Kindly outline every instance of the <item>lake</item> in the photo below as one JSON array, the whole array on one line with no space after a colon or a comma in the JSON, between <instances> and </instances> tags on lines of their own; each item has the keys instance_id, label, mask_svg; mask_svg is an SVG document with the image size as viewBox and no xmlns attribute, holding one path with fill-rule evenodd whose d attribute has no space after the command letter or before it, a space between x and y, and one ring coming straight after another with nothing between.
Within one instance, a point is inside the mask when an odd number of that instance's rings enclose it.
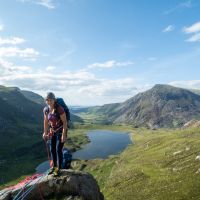
<instances>
[{"instance_id":1,"label":"lake","mask_svg":"<svg viewBox=\"0 0 200 200\"><path fill-rule=\"evenodd\" d=\"M87 135L89 138L91 142L82 147L84 148L80 150L79 150L73 154L73 158L76 159L87 159L102 158L106 158L110 155L112 155L120 153L129 144L131 144L131 140L128 134L123 133L119 132L103 130L96 130L94 131L90 131Z\"/></svg>"},{"instance_id":2,"label":"lake","mask_svg":"<svg viewBox=\"0 0 200 200\"><path fill-rule=\"evenodd\" d=\"M89 159L102 158L104 159L111 155L115 155L118 154L124 150L128 145L132 143L132 142L128 133L116 132L117 131L99 130L94 130L87 133L87 135L91 142L85 145L81 147L83 148L73 153L73 159L82 159L84 160ZM49 167L49 163L50 162L46 161L42 163L35 169L39 173L46 171Z\"/></svg>"}]
</instances>

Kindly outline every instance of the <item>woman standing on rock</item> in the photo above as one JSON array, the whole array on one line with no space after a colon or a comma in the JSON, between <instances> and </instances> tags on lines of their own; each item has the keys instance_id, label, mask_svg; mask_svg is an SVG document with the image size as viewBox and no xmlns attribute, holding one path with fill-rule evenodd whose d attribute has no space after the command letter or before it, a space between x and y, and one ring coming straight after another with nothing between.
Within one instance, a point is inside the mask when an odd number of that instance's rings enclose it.
<instances>
[{"instance_id":1,"label":"woman standing on rock","mask_svg":"<svg viewBox=\"0 0 200 200\"><path fill-rule=\"evenodd\" d=\"M53 160L53 166L50 171L50 175L51 174L53 173L56 177L58 175L61 168L63 158L62 149L64 144L66 140L67 128L67 124L66 115L64 110L61 106L57 104L56 99L54 93L50 92L48 92L46 97L45 99L48 106L45 107L43 111L44 115L44 129L43 138L45 139L49 138L50 140L50 146L51 156Z\"/></svg>"}]
</instances>

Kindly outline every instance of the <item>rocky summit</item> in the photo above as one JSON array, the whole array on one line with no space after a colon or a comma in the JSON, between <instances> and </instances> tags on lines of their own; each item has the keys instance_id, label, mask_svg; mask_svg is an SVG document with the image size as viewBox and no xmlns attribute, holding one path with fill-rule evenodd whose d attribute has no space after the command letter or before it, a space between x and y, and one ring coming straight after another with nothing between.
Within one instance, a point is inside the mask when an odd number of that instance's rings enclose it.
<instances>
[{"instance_id":1,"label":"rocky summit","mask_svg":"<svg viewBox=\"0 0 200 200\"><path fill-rule=\"evenodd\" d=\"M70 170L62 170L61 175L57 177L53 177L53 175L46 175L39 177L31 182L23 189L24 185L21 185L21 187L10 187L0 191L0 200L6 200L21 199L20 196L24 195L25 200L52 199L75 200L103 200L104 198L95 179L89 173ZM22 190L20 194L19 192Z\"/></svg>"}]
</instances>

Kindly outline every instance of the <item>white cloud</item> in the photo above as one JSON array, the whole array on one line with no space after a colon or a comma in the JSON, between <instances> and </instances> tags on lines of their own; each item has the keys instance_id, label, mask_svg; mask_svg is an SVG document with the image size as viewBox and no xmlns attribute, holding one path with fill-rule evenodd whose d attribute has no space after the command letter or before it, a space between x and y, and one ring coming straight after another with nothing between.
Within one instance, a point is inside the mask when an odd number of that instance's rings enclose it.
<instances>
[{"instance_id":1,"label":"white cloud","mask_svg":"<svg viewBox=\"0 0 200 200\"><path fill-rule=\"evenodd\" d=\"M44 70L36 70L28 73L26 72L21 74L17 74L15 73L9 74L0 78L1 81L7 81L7 83L10 81L14 83L15 83L15 81L21 80L21 87L23 87L23 83L27 81L30 81L29 88L36 89L42 89L53 88L56 90L64 90L66 86L69 87L74 87L87 86L91 84L97 83L98 81L99 80L95 79L93 74L86 72L75 72L77 73L67 72L51 73ZM7 66L3 68L9 68L8 64L10 63L3 63L8 65ZM33 83L34 81L35 85L31 83Z\"/></svg>"},{"instance_id":2,"label":"white cloud","mask_svg":"<svg viewBox=\"0 0 200 200\"><path fill-rule=\"evenodd\" d=\"M29 48L21 49L17 47L0 47L0 57L18 57L32 59L39 55L39 52L38 52L32 48Z\"/></svg>"},{"instance_id":3,"label":"white cloud","mask_svg":"<svg viewBox=\"0 0 200 200\"><path fill-rule=\"evenodd\" d=\"M32 68L29 66L28 66L21 64L17 64L13 63L8 60L10 58L13 60L17 59L16 58L20 60L20 63L25 60L27 61L31 61L36 59L36 57L40 54L35 49L31 48L21 48L14 46L8 46L11 45L16 45L21 44L25 42L25 39L19 37L15 37L5 38L0 37L0 74L2 77L7 76L12 76L21 75L25 73L30 73L32 72Z\"/></svg>"},{"instance_id":4,"label":"white cloud","mask_svg":"<svg viewBox=\"0 0 200 200\"><path fill-rule=\"evenodd\" d=\"M10 68L8 67L12 64L10 62L6 61L1 58L0 59L0 68L5 68L3 69Z\"/></svg>"},{"instance_id":5,"label":"white cloud","mask_svg":"<svg viewBox=\"0 0 200 200\"><path fill-rule=\"evenodd\" d=\"M30 71L32 68L28 66L14 66L13 65L12 70L23 71Z\"/></svg>"},{"instance_id":6,"label":"white cloud","mask_svg":"<svg viewBox=\"0 0 200 200\"><path fill-rule=\"evenodd\" d=\"M196 42L200 41L200 22L196 22L198 23L195 23L192 25L188 27L184 27L183 30L184 33L189 34L193 34L191 37L186 40L186 41L191 42Z\"/></svg>"},{"instance_id":7,"label":"white cloud","mask_svg":"<svg viewBox=\"0 0 200 200\"><path fill-rule=\"evenodd\" d=\"M183 2L174 6L174 7L170 9L165 11L164 14L169 14L181 9L192 8L193 6L192 1L190 0Z\"/></svg>"},{"instance_id":8,"label":"white cloud","mask_svg":"<svg viewBox=\"0 0 200 200\"><path fill-rule=\"evenodd\" d=\"M137 94L139 92L149 89L149 86L146 86L142 87L142 86L137 84L137 81L133 78L126 78L122 79L118 79L114 80L102 79L96 84L92 84L85 87L80 87L79 89L75 90L72 89L69 94L68 99L71 97L73 100L74 104L78 104L80 105L81 103L87 105L100 105L108 103L113 103L122 102ZM77 97L77 96L81 96L81 102ZM62 95L61 92L60 95Z\"/></svg>"},{"instance_id":9,"label":"white cloud","mask_svg":"<svg viewBox=\"0 0 200 200\"><path fill-rule=\"evenodd\" d=\"M52 71L56 69L56 67L54 66L47 66L46 69L48 71Z\"/></svg>"},{"instance_id":10,"label":"white cloud","mask_svg":"<svg viewBox=\"0 0 200 200\"><path fill-rule=\"evenodd\" d=\"M125 78L123 79L110 80L106 79L100 79L97 83L92 85L92 84L85 87L79 89L79 91L80 91L87 94L88 93L93 94L94 97L99 97L110 98L114 101L121 99L122 99L122 95L123 97L129 97L136 93L137 88L135 86L136 81L132 78ZM125 101L126 98L124 98Z\"/></svg>"},{"instance_id":11,"label":"white cloud","mask_svg":"<svg viewBox=\"0 0 200 200\"><path fill-rule=\"evenodd\" d=\"M25 42L25 39L17 37L5 38L0 37L0 45L6 45L4 44L15 45L20 44Z\"/></svg>"},{"instance_id":12,"label":"white cloud","mask_svg":"<svg viewBox=\"0 0 200 200\"><path fill-rule=\"evenodd\" d=\"M195 42L200 41L200 33L196 33L198 34L195 34L185 41L191 42Z\"/></svg>"},{"instance_id":13,"label":"white cloud","mask_svg":"<svg viewBox=\"0 0 200 200\"><path fill-rule=\"evenodd\" d=\"M0 31L3 31L4 29L4 25L2 24L0 24Z\"/></svg>"},{"instance_id":14,"label":"white cloud","mask_svg":"<svg viewBox=\"0 0 200 200\"><path fill-rule=\"evenodd\" d=\"M183 30L183 32L188 33L186 34L191 33L196 33L200 31L200 22L198 22L188 27L184 27Z\"/></svg>"},{"instance_id":15,"label":"white cloud","mask_svg":"<svg viewBox=\"0 0 200 200\"><path fill-rule=\"evenodd\" d=\"M200 89L200 80L184 80L186 81L182 80L184 81L173 81L169 83L171 85L183 88L194 89Z\"/></svg>"},{"instance_id":16,"label":"white cloud","mask_svg":"<svg viewBox=\"0 0 200 200\"><path fill-rule=\"evenodd\" d=\"M1 58L0 59L0 70L2 78L4 76L8 76L13 75L15 76L17 74L21 74L29 72L31 72L31 67L27 66L16 66L11 62L9 62Z\"/></svg>"},{"instance_id":17,"label":"white cloud","mask_svg":"<svg viewBox=\"0 0 200 200\"><path fill-rule=\"evenodd\" d=\"M47 71L46 68L43 70L35 70L32 68L20 66L15 66L11 63L5 61L1 59L0 62L0 71L3 71L4 73L1 72L0 80L0 84L10 86L16 86L27 90L36 91L43 95L47 91L53 91L57 94L65 98L69 99L71 104L88 105L94 105L108 103L119 102L123 101L132 96L138 93L136 82L136 80L132 78L116 79L117 80L101 79L97 78L93 73L83 70L75 72L65 71L61 71L57 69L57 74L51 71Z\"/></svg>"},{"instance_id":18,"label":"white cloud","mask_svg":"<svg viewBox=\"0 0 200 200\"><path fill-rule=\"evenodd\" d=\"M133 65L134 63L132 61L118 62L114 60L109 60L111 61L107 61L103 63L95 63L88 65L89 70L90 69L95 68L111 68L115 67L124 66Z\"/></svg>"},{"instance_id":19,"label":"white cloud","mask_svg":"<svg viewBox=\"0 0 200 200\"><path fill-rule=\"evenodd\" d=\"M53 0L17 0L20 2L26 3L26 2L40 5L45 7L49 9L54 9L56 6Z\"/></svg>"},{"instance_id":20,"label":"white cloud","mask_svg":"<svg viewBox=\"0 0 200 200\"><path fill-rule=\"evenodd\" d=\"M170 32L174 30L176 28L172 25L169 25L165 28L164 28L162 32Z\"/></svg>"},{"instance_id":21,"label":"white cloud","mask_svg":"<svg viewBox=\"0 0 200 200\"><path fill-rule=\"evenodd\" d=\"M135 80L132 78L116 79L118 80L101 79L97 78L94 74L84 69L75 72L65 71L60 70L55 66L50 65L39 70L32 67L28 66L22 64L18 65L14 63L15 58L23 58L22 59L26 58L30 59L35 58L40 54L35 49L31 48L21 48L14 46L0 46L0 84L8 86L16 86L20 88L37 92L40 94L45 94L46 91L53 91L57 94L65 98L69 98L71 104L88 105L93 105L116 102L123 101L132 96L138 92L135 85ZM122 62L118 62L114 61L108 61L104 63L94 63L91 68L108 68L122 66L126 66L134 63L130 61ZM4 39L0 38L0 44L5 45L16 45L25 42L25 40L21 38L13 37L8 39ZM7 59L15 57L11 62Z\"/></svg>"},{"instance_id":22,"label":"white cloud","mask_svg":"<svg viewBox=\"0 0 200 200\"><path fill-rule=\"evenodd\" d=\"M52 0L41 0L35 3L43 6L49 9L54 9L55 7L55 6Z\"/></svg>"}]
</instances>

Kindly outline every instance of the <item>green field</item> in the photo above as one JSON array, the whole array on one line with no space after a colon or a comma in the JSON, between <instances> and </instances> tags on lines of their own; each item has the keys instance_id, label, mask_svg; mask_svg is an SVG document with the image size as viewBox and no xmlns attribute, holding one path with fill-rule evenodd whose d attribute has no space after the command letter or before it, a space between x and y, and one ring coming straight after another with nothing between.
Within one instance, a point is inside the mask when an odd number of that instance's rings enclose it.
<instances>
[{"instance_id":1,"label":"green field","mask_svg":"<svg viewBox=\"0 0 200 200\"><path fill-rule=\"evenodd\" d=\"M134 144L128 146L124 152L119 155L110 157L104 160L97 160L77 161L73 163L74 168L92 173L98 182L103 193L108 200L118 199L129 200L147 200L169 200L171 199L176 200L183 199L187 200L192 199L200 199L200 160L196 159L199 154L200 156L200 129L172 130L166 130L162 129L153 131L144 129L132 129L124 127L120 127L120 130L131 131Z\"/></svg>"},{"instance_id":2,"label":"green field","mask_svg":"<svg viewBox=\"0 0 200 200\"><path fill-rule=\"evenodd\" d=\"M101 124L101 125L110 124L110 123L107 119L105 115L101 114L96 114L95 112L93 113L88 113L83 112L75 114L80 117L84 120L84 124L94 125Z\"/></svg>"}]
</instances>

